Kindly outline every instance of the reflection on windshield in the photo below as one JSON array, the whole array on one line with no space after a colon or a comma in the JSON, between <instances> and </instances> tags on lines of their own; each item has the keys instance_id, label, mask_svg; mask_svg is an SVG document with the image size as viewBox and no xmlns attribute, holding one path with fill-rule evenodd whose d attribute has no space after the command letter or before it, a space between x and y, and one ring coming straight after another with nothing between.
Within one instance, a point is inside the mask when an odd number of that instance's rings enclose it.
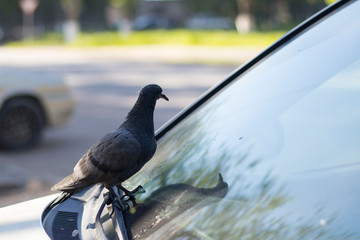
<instances>
[{"instance_id":1,"label":"reflection on windshield","mask_svg":"<svg viewBox=\"0 0 360 240\"><path fill-rule=\"evenodd\" d=\"M191 221L184 221L176 218L179 227L161 239L359 239L358 216L360 217L358 185L360 181L359 167L360 143L360 49L358 45L360 38L360 2L356 2L310 29L250 70L180 123L159 140L157 153L145 167L124 185L133 186L142 184L150 196L140 196L139 201L145 203L151 198L162 197L158 189L181 182L197 188L211 188L218 181L217 176L221 173L229 187L225 198L187 213L191 216ZM147 219L139 218L137 224L146 224ZM187 194L184 189L176 194ZM175 207L166 211L178 211ZM148 215L140 211L135 214Z\"/></svg>"},{"instance_id":2,"label":"reflection on windshield","mask_svg":"<svg viewBox=\"0 0 360 240\"><path fill-rule=\"evenodd\" d=\"M197 211L202 208L213 203L219 202L226 195L228 188L227 182L224 182L220 173L217 185L212 188L195 188L188 184L175 184L167 185L156 190L140 204L136 206L136 210L131 220L131 232L134 239L145 239L150 236L154 239L166 239L167 237L178 233L178 231L192 219ZM178 236L186 236L188 233L181 232Z\"/></svg>"}]
</instances>

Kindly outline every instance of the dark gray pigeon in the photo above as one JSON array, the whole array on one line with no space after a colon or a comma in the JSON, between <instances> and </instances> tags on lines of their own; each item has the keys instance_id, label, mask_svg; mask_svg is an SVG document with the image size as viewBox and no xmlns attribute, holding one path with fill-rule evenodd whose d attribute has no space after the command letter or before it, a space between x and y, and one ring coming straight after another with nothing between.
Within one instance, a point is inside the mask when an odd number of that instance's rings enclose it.
<instances>
[{"instance_id":1,"label":"dark gray pigeon","mask_svg":"<svg viewBox=\"0 0 360 240\"><path fill-rule=\"evenodd\" d=\"M145 163L151 159L156 150L156 144L154 132L153 114L156 102L159 98L168 99L162 92L161 87L155 84L151 84L146 86L140 91L139 96L134 106L128 114L124 123L116 130L107 134L97 143L90 148L78 162L74 168L73 173L68 176L51 188L51 190L60 190L68 193L72 193L85 187L96 184L101 183L110 190L115 185L121 187L121 183L129 178L141 169Z\"/></svg>"}]
</instances>

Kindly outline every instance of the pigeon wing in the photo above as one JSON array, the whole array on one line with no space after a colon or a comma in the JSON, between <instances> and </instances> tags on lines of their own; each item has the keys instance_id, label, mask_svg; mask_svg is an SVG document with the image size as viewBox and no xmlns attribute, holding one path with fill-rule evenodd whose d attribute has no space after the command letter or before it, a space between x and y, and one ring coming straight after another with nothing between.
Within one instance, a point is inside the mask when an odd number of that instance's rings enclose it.
<instances>
[{"instance_id":1,"label":"pigeon wing","mask_svg":"<svg viewBox=\"0 0 360 240\"><path fill-rule=\"evenodd\" d=\"M104 182L108 182L120 177L132 168L136 163L139 157L141 150L141 145L137 139L132 135L130 131L123 129L119 129L106 135L100 141L91 147L86 154L82 157L74 168L74 172L52 187L52 190L72 191L98 183Z\"/></svg>"}]
</instances>

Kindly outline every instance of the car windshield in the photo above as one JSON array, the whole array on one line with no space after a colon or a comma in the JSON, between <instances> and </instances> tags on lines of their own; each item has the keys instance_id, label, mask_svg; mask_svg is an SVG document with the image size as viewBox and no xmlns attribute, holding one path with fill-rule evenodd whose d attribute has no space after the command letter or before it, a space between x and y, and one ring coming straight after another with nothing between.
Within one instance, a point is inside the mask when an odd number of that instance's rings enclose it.
<instances>
[{"instance_id":1,"label":"car windshield","mask_svg":"<svg viewBox=\"0 0 360 240\"><path fill-rule=\"evenodd\" d=\"M358 239L360 235L358 220L360 215L358 186L360 181L360 124L360 1L356 1L317 23L264 59L226 87L159 139L157 152L152 160L137 174L123 185L133 187L141 183L147 192L137 198L140 203L150 197L154 199L158 197L161 204L152 220L142 218L136 219L132 229L135 238L150 232L155 239ZM205 189L214 189L222 183L219 172L229 188L219 195L208 194ZM153 192L158 189L175 189L181 187L181 194L165 191L166 197L160 197L163 192ZM182 201L184 196L188 196L185 206ZM200 193L194 198L193 189ZM156 225L163 220L161 227Z\"/></svg>"}]
</instances>

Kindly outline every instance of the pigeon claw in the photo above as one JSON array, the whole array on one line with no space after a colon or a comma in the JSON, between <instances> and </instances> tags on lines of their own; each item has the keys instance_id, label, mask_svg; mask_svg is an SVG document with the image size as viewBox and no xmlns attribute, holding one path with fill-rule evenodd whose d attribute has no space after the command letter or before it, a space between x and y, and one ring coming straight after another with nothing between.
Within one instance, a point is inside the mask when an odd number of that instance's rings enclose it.
<instances>
[{"instance_id":1,"label":"pigeon claw","mask_svg":"<svg viewBox=\"0 0 360 240\"><path fill-rule=\"evenodd\" d=\"M124 193L124 195L120 199L126 202L127 202L131 201L134 207L137 205L135 196L139 194L145 193L145 189L140 185L133 190L130 191L123 187L124 186L118 185L116 186L121 189Z\"/></svg>"},{"instance_id":2,"label":"pigeon claw","mask_svg":"<svg viewBox=\"0 0 360 240\"><path fill-rule=\"evenodd\" d=\"M130 195L125 195L121 197L121 200L127 203L130 201L135 208L136 204L137 206L136 199L133 195L128 196Z\"/></svg>"},{"instance_id":3,"label":"pigeon claw","mask_svg":"<svg viewBox=\"0 0 360 240\"><path fill-rule=\"evenodd\" d=\"M131 194L135 196L139 194L145 193L146 192L144 188L140 185L139 186L134 189L135 190L130 191L130 195Z\"/></svg>"},{"instance_id":4,"label":"pigeon claw","mask_svg":"<svg viewBox=\"0 0 360 240\"><path fill-rule=\"evenodd\" d=\"M107 205L108 205L112 204L114 200L114 196L112 192L111 194L110 190L109 192L107 192L102 196L104 196L104 200L106 204Z\"/></svg>"}]
</instances>

